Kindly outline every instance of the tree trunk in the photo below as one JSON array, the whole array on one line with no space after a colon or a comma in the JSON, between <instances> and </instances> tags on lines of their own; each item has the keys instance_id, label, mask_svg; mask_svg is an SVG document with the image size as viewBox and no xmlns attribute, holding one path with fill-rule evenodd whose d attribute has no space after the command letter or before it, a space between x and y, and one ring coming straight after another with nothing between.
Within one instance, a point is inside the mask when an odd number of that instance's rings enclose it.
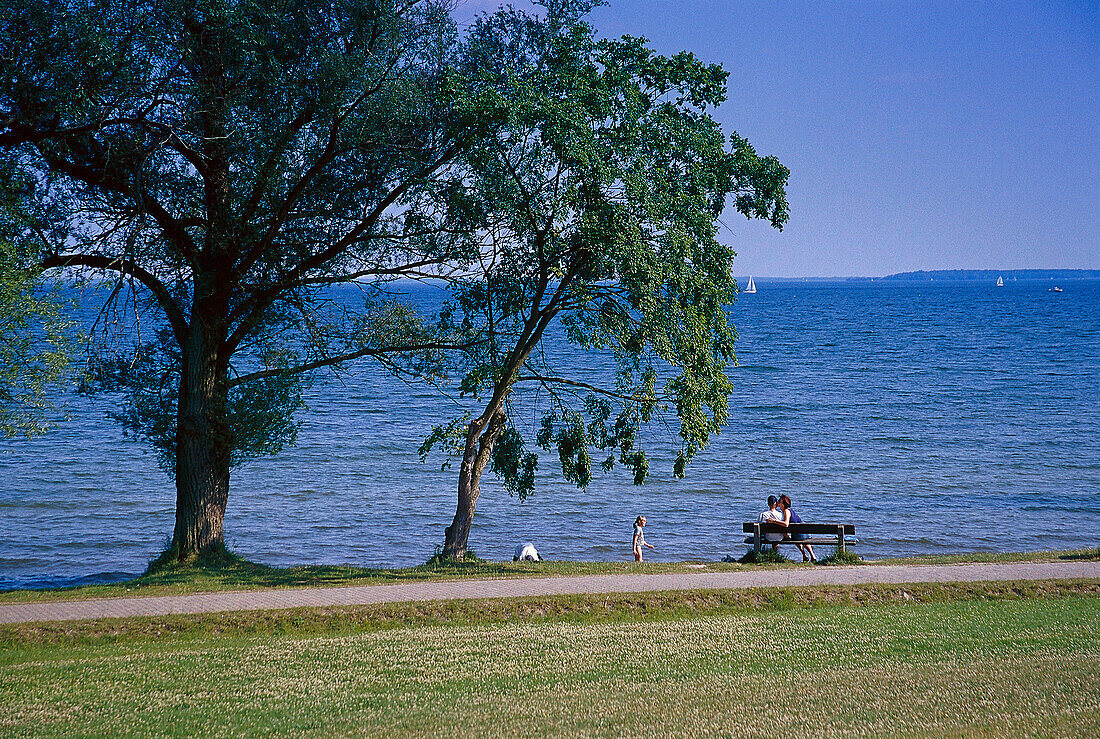
<instances>
[{"instance_id":1,"label":"tree trunk","mask_svg":"<svg viewBox=\"0 0 1100 739\"><path fill-rule=\"evenodd\" d=\"M204 205L207 224L205 241L196 259L190 327L181 347L181 371L177 429L176 481L177 503L172 552L183 561L224 544L223 522L228 498L232 442L229 426L227 369L219 354L228 336L229 297L233 259L228 250L233 243L229 202L230 176L227 63L228 33L224 18L215 13L206 22L188 21L194 44L197 90L201 105Z\"/></svg>"},{"instance_id":2,"label":"tree trunk","mask_svg":"<svg viewBox=\"0 0 1100 739\"><path fill-rule=\"evenodd\" d=\"M179 405L177 415L177 450L175 475L177 495L176 516L172 548L174 555L181 560L189 559L223 542L223 524L229 489L231 444L229 438L227 412L227 386L219 366L218 351L222 338L199 320L193 320L191 331L182 351Z\"/></svg>"},{"instance_id":3,"label":"tree trunk","mask_svg":"<svg viewBox=\"0 0 1100 739\"><path fill-rule=\"evenodd\" d=\"M457 510L451 525L446 529L443 555L457 559L463 559L466 553L469 534L477 500L480 494L480 481L483 471L491 456L494 445L500 436L505 424L506 416L502 410L498 410L492 415L487 424L479 420L471 422L468 428L464 453L459 478Z\"/></svg>"}]
</instances>

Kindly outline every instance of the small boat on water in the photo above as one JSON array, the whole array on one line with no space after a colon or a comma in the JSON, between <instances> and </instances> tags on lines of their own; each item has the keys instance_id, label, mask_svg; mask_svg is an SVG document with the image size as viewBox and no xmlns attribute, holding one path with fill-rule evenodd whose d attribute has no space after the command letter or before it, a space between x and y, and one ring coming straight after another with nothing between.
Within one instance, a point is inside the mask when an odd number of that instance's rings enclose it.
<instances>
[{"instance_id":1,"label":"small boat on water","mask_svg":"<svg viewBox=\"0 0 1100 739\"><path fill-rule=\"evenodd\" d=\"M1063 292L1063 288L1062 288L1058 286L1053 286L1055 287L1048 288L1048 292L1052 292L1059 293Z\"/></svg>"},{"instance_id":2,"label":"small boat on water","mask_svg":"<svg viewBox=\"0 0 1100 739\"><path fill-rule=\"evenodd\" d=\"M741 292L749 294L756 294L757 290L752 276L750 276L746 288Z\"/></svg>"},{"instance_id":3,"label":"small boat on water","mask_svg":"<svg viewBox=\"0 0 1100 739\"><path fill-rule=\"evenodd\" d=\"M996 286L1001 287L1005 286L1004 285L1003 279L999 275L996 281Z\"/></svg>"}]
</instances>

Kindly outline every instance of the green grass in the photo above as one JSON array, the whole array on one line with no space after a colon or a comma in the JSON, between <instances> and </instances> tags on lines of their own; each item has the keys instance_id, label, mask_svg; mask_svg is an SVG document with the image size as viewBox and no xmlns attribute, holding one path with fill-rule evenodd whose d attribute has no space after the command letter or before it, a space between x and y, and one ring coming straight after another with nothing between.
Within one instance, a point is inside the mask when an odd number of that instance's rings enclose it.
<instances>
[{"instance_id":1,"label":"green grass","mask_svg":"<svg viewBox=\"0 0 1100 739\"><path fill-rule=\"evenodd\" d=\"M865 564L945 564L995 562L1015 562L1069 560L1100 560L1100 548L1093 549L1028 552L983 552L949 555L925 555L866 561Z\"/></svg>"},{"instance_id":2,"label":"green grass","mask_svg":"<svg viewBox=\"0 0 1100 739\"><path fill-rule=\"evenodd\" d=\"M764 592L593 596L437 605L457 611L415 614L432 604L404 604L366 609L333 609L330 621L319 611L179 617L178 630L74 636L0 639L0 735L68 736L90 734L366 736L730 736L763 735L864 736L1097 736L1100 730L1100 585L1082 582L789 589ZM244 624L231 619L291 618L299 620ZM172 619L128 619L124 623L170 624Z\"/></svg>"},{"instance_id":3,"label":"green grass","mask_svg":"<svg viewBox=\"0 0 1100 739\"><path fill-rule=\"evenodd\" d=\"M323 565L276 568L240 560L217 567L188 566L173 567L121 583L40 590L18 590L0 591L0 603L135 596L169 595L230 590L305 587L351 586L481 578L501 578L603 574L686 572L704 568L714 571L738 569L741 565L724 563L582 562L492 562L481 560L475 562L444 564L406 568L364 568L342 565Z\"/></svg>"},{"instance_id":4,"label":"green grass","mask_svg":"<svg viewBox=\"0 0 1100 739\"><path fill-rule=\"evenodd\" d=\"M306 566L279 568L253 563L228 553L207 565L167 566L158 571L122 583L41 590L18 590L0 591L0 603L32 602L113 597L171 595L199 592L278 588L350 586L480 578L501 578L606 574L655 574L659 573L739 570L747 566L776 568L813 566L799 562L775 562L746 566L736 562L567 562L500 562L478 561L392 569L343 566ZM893 564L936 564L970 562L1046 561L1056 559L1100 559L1099 549L1067 552L995 553L885 559L864 563L870 565Z\"/></svg>"}]
</instances>

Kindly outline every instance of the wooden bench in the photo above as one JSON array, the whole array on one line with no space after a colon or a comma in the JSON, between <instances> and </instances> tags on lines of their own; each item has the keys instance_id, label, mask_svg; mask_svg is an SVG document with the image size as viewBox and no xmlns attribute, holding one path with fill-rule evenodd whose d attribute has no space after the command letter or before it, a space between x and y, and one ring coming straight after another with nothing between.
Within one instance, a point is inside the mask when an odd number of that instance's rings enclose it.
<instances>
[{"instance_id":1,"label":"wooden bench","mask_svg":"<svg viewBox=\"0 0 1100 739\"><path fill-rule=\"evenodd\" d=\"M754 551L760 552L765 545L835 545L839 551L844 551L845 547L857 543L854 524L791 523L788 527L768 522L745 522L742 527L745 534L752 534L744 539L745 543L752 544ZM800 539L785 538L779 541L768 541L764 535L769 533L778 534L804 534L808 538Z\"/></svg>"}]
</instances>

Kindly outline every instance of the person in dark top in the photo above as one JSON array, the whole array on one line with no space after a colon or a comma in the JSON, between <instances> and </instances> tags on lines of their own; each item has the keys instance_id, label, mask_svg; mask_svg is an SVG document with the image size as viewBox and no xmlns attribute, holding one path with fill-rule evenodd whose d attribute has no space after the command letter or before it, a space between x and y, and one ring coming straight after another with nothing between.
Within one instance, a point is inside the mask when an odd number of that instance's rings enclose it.
<instances>
[{"instance_id":1,"label":"person in dark top","mask_svg":"<svg viewBox=\"0 0 1100 739\"><path fill-rule=\"evenodd\" d=\"M802 523L802 519L791 509L792 501L788 495L784 494L780 496L777 506L782 515L782 520L776 522L782 525L787 526L792 523ZM796 545L802 554L804 561L810 561L817 562L816 557L810 544L798 544ZM806 535L802 533L793 533L790 538L796 541L800 539L805 539Z\"/></svg>"}]
</instances>

